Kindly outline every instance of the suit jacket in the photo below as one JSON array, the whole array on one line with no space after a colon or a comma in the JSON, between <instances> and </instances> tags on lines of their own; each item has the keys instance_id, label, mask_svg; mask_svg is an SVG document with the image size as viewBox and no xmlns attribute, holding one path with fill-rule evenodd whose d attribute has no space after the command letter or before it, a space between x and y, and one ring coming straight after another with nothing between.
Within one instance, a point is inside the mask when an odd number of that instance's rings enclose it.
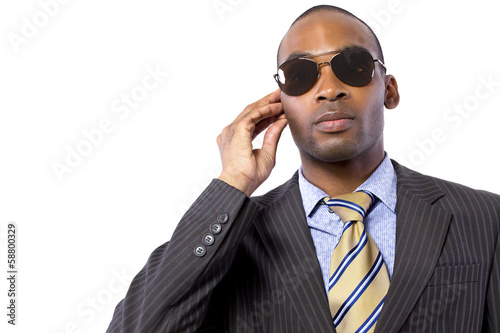
<instances>
[{"instance_id":1,"label":"suit jacket","mask_svg":"<svg viewBox=\"0 0 500 333\"><path fill-rule=\"evenodd\" d=\"M215 179L182 218L171 239L153 252L145 266L134 279L126 296L117 306L107 332L335 332L319 265L302 205L296 173L289 181L263 196L250 198L236 189ZM374 332L500 332L500 196L420 174L393 162L397 176L397 223L395 262L391 285ZM194 251L206 234L212 234L213 245L204 245L205 250L195 255Z\"/></svg>"}]
</instances>

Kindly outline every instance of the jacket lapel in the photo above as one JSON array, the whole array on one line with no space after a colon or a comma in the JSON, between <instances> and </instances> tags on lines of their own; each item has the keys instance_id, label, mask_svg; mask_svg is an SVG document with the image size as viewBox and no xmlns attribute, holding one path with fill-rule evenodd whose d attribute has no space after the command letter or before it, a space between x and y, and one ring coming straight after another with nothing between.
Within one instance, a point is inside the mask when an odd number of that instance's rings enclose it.
<instances>
[{"instance_id":1,"label":"jacket lapel","mask_svg":"<svg viewBox=\"0 0 500 333\"><path fill-rule=\"evenodd\" d=\"M393 276L383 309L377 324L375 332L397 332L404 323L432 275L437 262L447 234L451 216L447 211L433 204L445 195L430 178L403 167L393 161L396 171L398 184L397 197L397 216L395 260Z\"/></svg>"},{"instance_id":2,"label":"jacket lapel","mask_svg":"<svg viewBox=\"0 0 500 333\"><path fill-rule=\"evenodd\" d=\"M375 332L397 332L403 325L432 275L448 232L451 214L445 210L434 205L444 194L431 178L410 170L393 161L398 180L397 199L397 220L395 264L392 280L384 306L377 324ZM298 176L296 173L293 178L268 196L262 198L262 202L268 205L268 209L264 209L262 218L256 226L272 262L279 272L289 298L301 319L306 330L312 332L335 332L322 279L322 275L304 212L297 180Z\"/></svg>"},{"instance_id":3,"label":"jacket lapel","mask_svg":"<svg viewBox=\"0 0 500 333\"><path fill-rule=\"evenodd\" d=\"M314 246L307 223L298 185L298 175L297 172L291 180L262 199L263 204L268 205L256 226L273 264L278 271L286 292L287 300L292 303L307 332L335 332L329 309L328 303L321 272Z\"/></svg>"}]
</instances>

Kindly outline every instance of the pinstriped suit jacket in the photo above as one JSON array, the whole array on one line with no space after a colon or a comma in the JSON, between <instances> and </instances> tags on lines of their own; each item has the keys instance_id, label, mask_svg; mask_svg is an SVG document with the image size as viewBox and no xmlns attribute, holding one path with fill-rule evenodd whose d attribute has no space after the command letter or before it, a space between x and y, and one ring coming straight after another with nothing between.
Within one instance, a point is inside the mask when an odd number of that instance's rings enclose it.
<instances>
[{"instance_id":1,"label":"pinstriped suit jacket","mask_svg":"<svg viewBox=\"0 0 500 333\"><path fill-rule=\"evenodd\" d=\"M134 279L126 296L117 306L107 332L334 332L319 265L302 206L296 174L291 180L265 195L249 199L243 193L220 181L214 180L181 220L170 241L155 250L144 267ZM398 179L396 252L394 270L390 288L376 328L377 332L500 332L500 196L416 173L393 161ZM194 256L193 250L221 212L229 213L229 218L203 257Z\"/></svg>"}]
</instances>

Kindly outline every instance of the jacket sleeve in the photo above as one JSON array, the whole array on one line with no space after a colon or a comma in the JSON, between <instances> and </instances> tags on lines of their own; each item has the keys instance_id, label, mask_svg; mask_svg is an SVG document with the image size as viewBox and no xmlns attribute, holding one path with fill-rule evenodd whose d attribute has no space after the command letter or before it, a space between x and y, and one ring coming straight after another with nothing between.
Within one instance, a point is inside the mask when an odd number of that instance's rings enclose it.
<instances>
[{"instance_id":1,"label":"jacket sleeve","mask_svg":"<svg viewBox=\"0 0 500 333\"><path fill-rule=\"evenodd\" d=\"M117 306L107 332L111 333L120 332L196 332L203 322L213 290L229 270L238 245L251 225L254 218L258 211L258 206L242 192L215 178L185 214L174 231L170 241L160 246L152 253L144 267L133 280L125 297ZM201 239L208 235L205 244Z\"/></svg>"}]
</instances>

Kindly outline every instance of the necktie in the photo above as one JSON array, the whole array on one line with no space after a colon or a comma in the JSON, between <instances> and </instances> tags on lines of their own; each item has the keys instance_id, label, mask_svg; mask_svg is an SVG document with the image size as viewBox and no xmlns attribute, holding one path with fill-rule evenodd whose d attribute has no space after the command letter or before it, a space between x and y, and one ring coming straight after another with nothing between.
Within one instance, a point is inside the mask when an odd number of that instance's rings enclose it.
<instances>
[{"instance_id":1,"label":"necktie","mask_svg":"<svg viewBox=\"0 0 500 333\"><path fill-rule=\"evenodd\" d=\"M344 228L340 241L333 253L330 270L329 290L328 294L330 309L336 329L338 333L367 332L373 332L385 299L390 282L385 264L378 248L373 240L364 229L363 219L374 198L372 193L360 191L331 198L326 197L321 202L326 205L340 217L344 223Z\"/></svg>"}]
</instances>

